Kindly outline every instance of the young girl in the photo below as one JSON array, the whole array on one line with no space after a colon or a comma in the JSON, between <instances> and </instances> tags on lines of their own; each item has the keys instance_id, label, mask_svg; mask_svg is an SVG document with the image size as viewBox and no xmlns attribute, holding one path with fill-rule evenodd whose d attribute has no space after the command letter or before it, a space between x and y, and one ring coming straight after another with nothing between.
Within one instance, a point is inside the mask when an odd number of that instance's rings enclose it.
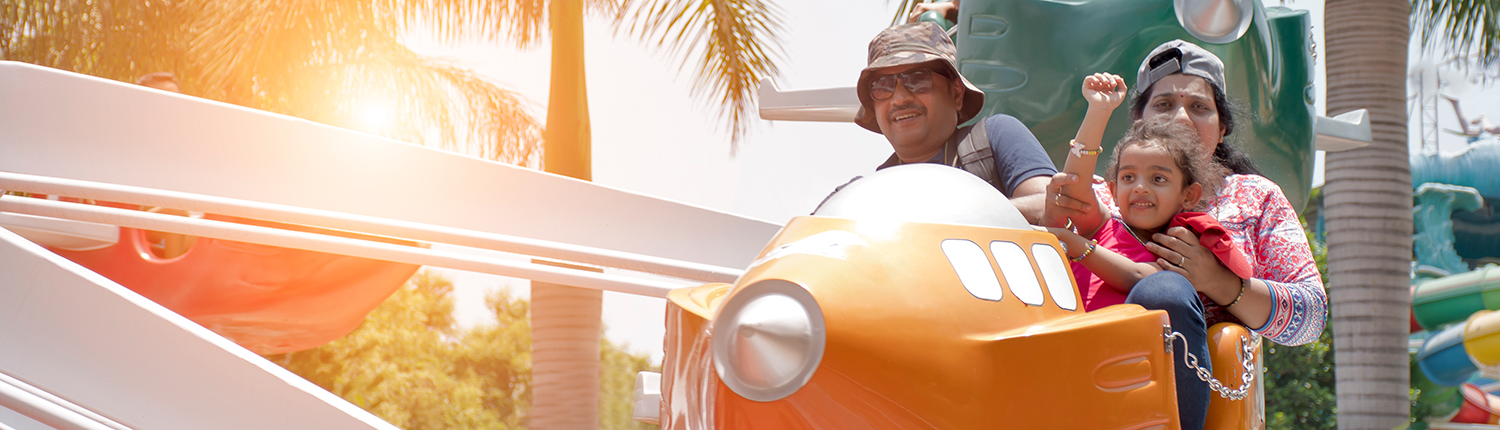
<instances>
[{"instance_id":1,"label":"young girl","mask_svg":"<svg viewBox=\"0 0 1500 430\"><path fill-rule=\"evenodd\" d=\"M1120 206L1120 218L1109 219L1092 232L1074 232L1068 229L1050 228L1066 248L1087 311L1123 303L1136 282L1177 262L1165 261L1146 249L1144 240L1175 225L1187 226L1200 235L1200 242L1211 249L1228 268L1244 277L1250 276L1249 264L1222 227L1208 215L1191 211L1207 200L1227 175L1227 171L1204 153L1195 128L1175 122L1137 121L1115 147L1107 172L1108 188ZM1112 110L1120 104L1126 89L1123 79L1116 75L1101 73L1086 78L1082 89L1089 108L1065 163L1064 172L1089 177L1094 169L1104 128ZM1099 204L1097 197L1087 183L1062 188L1062 194L1095 205Z\"/></svg>"}]
</instances>

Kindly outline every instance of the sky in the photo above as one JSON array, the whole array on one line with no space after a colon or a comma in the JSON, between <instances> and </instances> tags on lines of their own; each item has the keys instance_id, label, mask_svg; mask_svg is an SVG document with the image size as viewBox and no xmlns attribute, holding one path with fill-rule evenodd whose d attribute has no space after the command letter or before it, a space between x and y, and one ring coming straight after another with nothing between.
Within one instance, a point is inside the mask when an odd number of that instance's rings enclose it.
<instances>
[{"instance_id":1,"label":"sky","mask_svg":"<svg viewBox=\"0 0 1500 430\"><path fill-rule=\"evenodd\" d=\"M868 173L891 153L885 139L850 123L771 122L757 120L735 154L731 154L728 134L713 108L691 97L691 67L682 70L664 51L625 35L616 35L605 18L588 18L585 29L587 80L592 130L594 182L608 186L777 223L809 213L834 187L855 176ZM899 1L778 1L784 25L779 89L788 90L851 86L864 64L867 41L887 25ZM416 33L403 41L417 53L447 59L527 98L538 121L545 119L550 55L546 40L529 50L519 50L507 44L476 41L446 44ZM665 300L607 292L604 297L606 337L660 363ZM527 281L453 270L441 271L455 282L456 316L463 326L485 324L484 296L498 288L509 289L512 295L527 297ZM1500 115L1500 86L1457 84L1446 88L1448 94L1460 97L1470 118L1484 112ZM1322 1L1295 0L1268 4L1310 10L1317 47L1317 113L1324 114ZM1450 105L1439 102L1439 125L1446 129L1458 129ZM1466 145L1465 139L1444 132L1439 145L1443 151L1458 151ZM1414 110L1410 129L1414 150L1421 132ZM1416 65L1425 60L1414 42L1410 63ZM1321 184L1321 162L1313 181Z\"/></svg>"}]
</instances>

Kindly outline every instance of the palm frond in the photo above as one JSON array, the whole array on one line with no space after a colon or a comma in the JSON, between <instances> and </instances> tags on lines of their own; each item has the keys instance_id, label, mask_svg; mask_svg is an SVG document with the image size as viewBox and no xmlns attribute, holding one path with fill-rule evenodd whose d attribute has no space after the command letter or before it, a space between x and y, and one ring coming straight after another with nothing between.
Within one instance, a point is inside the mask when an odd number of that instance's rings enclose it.
<instances>
[{"instance_id":1,"label":"palm frond","mask_svg":"<svg viewBox=\"0 0 1500 430\"><path fill-rule=\"evenodd\" d=\"M444 41L451 42L477 36L492 41L506 40L522 48L534 46L540 39L546 29L547 9L548 1L544 0L384 0L380 3L382 10L391 14L408 30L422 30L431 31Z\"/></svg>"},{"instance_id":2,"label":"palm frond","mask_svg":"<svg viewBox=\"0 0 1500 430\"><path fill-rule=\"evenodd\" d=\"M1419 31L1424 49L1430 50L1440 45L1449 53L1466 57L1475 53L1480 64L1493 65L1500 60L1500 1L1490 0L1412 0L1412 26Z\"/></svg>"},{"instance_id":3,"label":"palm frond","mask_svg":"<svg viewBox=\"0 0 1500 430\"><path fill-rule=\"evenodd\" d=\"M528 112L530 105L523 98L450 64L419 56L398 43L396 36L407 19L391 9L404 3L357 0L100 0L85 2L66 0L16 0L0 2L0 57L129 82L146 73L162 71L174 72L185 93L345 127L357 128L409 141L447 148L487 158L534 166L539 164L540 125ZM356 120L368 103L390 103L389 123L373 128Z\"/></svg>"},{"instance_id":4,"label":"palm frond","mask_svg":"<svg viewBox=\"0 0 1500 430\"><path fill-rule=\"evenodd\" d=\"M446 111L449 117L461 114L462 120L446 122L455 124L459 130L468 130L452 138L444 139L439 146L458 152L529 167L539 167L541 161L542 125L528 112L527 107L534 107L517 93L499 87L467 70L434 60L422 58L411 71L428 77L424 85L428 94L446 93L447 106L435 105L426 108L433 111ZM434 123L426 120L423 124Z\"/></svg>"},{"instance_id":5,"label":"palm frond","mask_svg":"<svg viewBox=\"0 0 1500 430\"><path fill-rule=\"evenodd\" d=\"M188 67L182 59L186 41L182 36L191 21L183 12L178 2L171 0L132 1L128 0L103 0L86 2L62 0L11 0L0 2L0 58L25 62L113 79L130 81L146 73L161 71L177 71Z\"/></svg>"},{"instance_id":6,"label":"palm frond","mask_svg":"<svg viewBox=\"0 0 1500 430\"><path fill-rule=\"evenodd\" d=\"M466 70L413 53L399 43L396 36L403 19L377 3L348 0L297 2L254 0L231 2L190 0L203 16L194 45L194 56L203 67L205 85L210 97L335 125L521 165L537 165L541 128L528 112L523 97L488 82ZM387 116L379 126L361 122L361 115L372 110L385 110Z\"/></svg>"},{"instance_id":7,"label":"palm frond","mask_svg":"<svg viewBox=\"0 0 1500 430\"><path fill-rule=\"evenodd\" d=\"M754 117L755 98L758 82L763 79L779 77L780 72L773 58L784 55L780 49L782 22L778 8L765 0L625 0L616 19L616 30L623 30L645 41L667 47L670 56L677 58L680 68L686 68L691 58L697 58L691 92L700 102L714 107L721 118L726 119L730 130L732 152L736 150Z\"/></svg>"},{"instance_id":8,"label":"palm frond","mask_svg":"<svg viewBox=\"0 0 1500 430\"><path fill-rule=\"evenodd\" d=\"M890 26L895 26L904 23L907 19L907 18L917 5L926 1L924 0L902 0L891 21Z\"/></svg>"}]
</instances>

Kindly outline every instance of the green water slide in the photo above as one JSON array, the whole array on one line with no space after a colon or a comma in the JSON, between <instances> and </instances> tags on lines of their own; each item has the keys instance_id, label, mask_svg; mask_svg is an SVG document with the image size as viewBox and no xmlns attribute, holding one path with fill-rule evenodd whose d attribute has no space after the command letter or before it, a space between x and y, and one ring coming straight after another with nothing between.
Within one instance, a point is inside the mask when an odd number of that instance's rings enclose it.
<instances>
[{"instance_id":1,"label":"green water slide","mask_svg":"<svg viewBox=\"0 0 1500 430\"><path fill-rule=\"evenodd\" d=\"M1423 329L1433 330L1447 324L1463 321L1477 311L1500 309L1500 266L1488 266L1474 271L1428 280L1417 285L1413 294L1413 311L1416 321Z\"/></svg>"}]
</instances>

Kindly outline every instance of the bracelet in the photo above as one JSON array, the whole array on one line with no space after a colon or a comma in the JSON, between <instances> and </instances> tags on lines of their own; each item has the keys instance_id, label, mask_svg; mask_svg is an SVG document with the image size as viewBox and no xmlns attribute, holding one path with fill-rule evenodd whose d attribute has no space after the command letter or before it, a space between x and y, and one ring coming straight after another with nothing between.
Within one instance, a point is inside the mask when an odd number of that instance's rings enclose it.
<instances>
[{"instance_id":1,"label":"bracelet","mask_svg":"<svg viewBox=\"0 0 1500 430\"><path fill-rule=\"evenodd\" d=\"M1236 304L1240 301L1244 294L1246 287L1251 279L1244 279L1241 284L1241 288L1239 293L1236 298L1226 305L1221 306L1225 308L1228 308Z\"/></svg>"},{"instance_id":2,"label":"bracelet","mask_svg":"<svg viewBox=\"0 0 1500 430\"><path fill-rule=\"evenodd\" d=\"M1069 257L1069 260L1073 262L1080 262L1090 255L1095 248L1097 244L1097 240L1093 240L1091 239L1088 245L1084 250L1083 253L1076 257Z\"/></svg>"},{"instance_id":3,"label":"bracelet","mask_svg":"<svg viewBox=\"0 0 1500 430\"><path fill-rule=\"evenodd\" d=\"M1085 145L1076 141L1076 140L1070 140L1070 149L1069 153L1077 157L1081 158L1084 156L1093 156L1102 153L1102 147L1092 150L1087 150L1083 149Z\"/></svg>"}]
</instances>

